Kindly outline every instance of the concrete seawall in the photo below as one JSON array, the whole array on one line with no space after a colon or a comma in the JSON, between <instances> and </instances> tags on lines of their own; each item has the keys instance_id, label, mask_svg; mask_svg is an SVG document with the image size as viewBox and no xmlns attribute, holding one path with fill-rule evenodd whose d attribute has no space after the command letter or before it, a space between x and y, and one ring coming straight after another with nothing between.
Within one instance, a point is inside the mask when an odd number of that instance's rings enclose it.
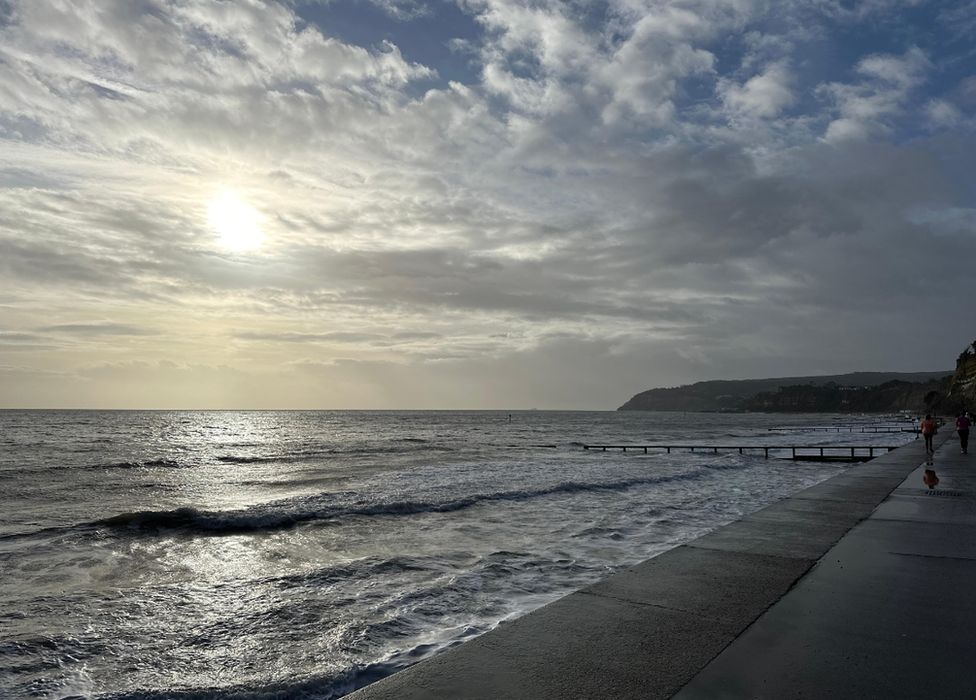
<instances>
[{"instance_id":1,"label":"concrete seawall","mask_svg":"<svg viewBox=\"0 0 976 700\"><path fill-rule=\"evenodd\" d=\"M746 517L556 601L455 648L346 696L353 700L456 698L472 699L523 698L668 698L680 690L781 598L842 538L876 509L925 459L923 443L919 440L766 507ZM939 438L946 440L952 432L944 429Z\"/></svg>"}]
</instances>

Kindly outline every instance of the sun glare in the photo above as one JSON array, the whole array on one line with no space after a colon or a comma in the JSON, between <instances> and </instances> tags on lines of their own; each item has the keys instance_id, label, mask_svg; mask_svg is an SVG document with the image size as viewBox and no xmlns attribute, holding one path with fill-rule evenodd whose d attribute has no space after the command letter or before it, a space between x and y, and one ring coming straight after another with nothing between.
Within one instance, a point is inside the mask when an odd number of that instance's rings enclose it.
<instances>
[{"instance_id":1,"label":"sun glare","mask_svg":"<svg viewBox=\"0 0 976 700\"><path fill-rule=\"evenodd\" d=\"M208 217L209 225L219 237L220 243L228 249L240 252L254 250L261 246L263 235L261 228L261 216L257 211L233 191L226 190L219 193L208 205Z\"/></svg>"}]
</instances>

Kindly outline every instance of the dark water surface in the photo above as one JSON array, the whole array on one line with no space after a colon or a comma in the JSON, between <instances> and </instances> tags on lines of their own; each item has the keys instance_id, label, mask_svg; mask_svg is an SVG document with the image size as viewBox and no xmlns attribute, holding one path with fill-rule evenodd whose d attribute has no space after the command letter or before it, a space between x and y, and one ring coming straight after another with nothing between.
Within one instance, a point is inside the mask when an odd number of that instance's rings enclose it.
<instances>
[{"instance_id":1,"label":"dark water surface","mask_svg":"<svg viewBox=\"0 0 976 700\"><path fill-rule=\"evenodd\" d=\"M644 454L583 451L581 443L897 444L914 438L911 434L770 433L770 426L812 426L854 421L877 424L877 417L849 417L534 411L508 412L190 412L0 411L0 698L333 698L632 564L670 548L847 468L734 454Z\"/></svg>"}]
</instances>

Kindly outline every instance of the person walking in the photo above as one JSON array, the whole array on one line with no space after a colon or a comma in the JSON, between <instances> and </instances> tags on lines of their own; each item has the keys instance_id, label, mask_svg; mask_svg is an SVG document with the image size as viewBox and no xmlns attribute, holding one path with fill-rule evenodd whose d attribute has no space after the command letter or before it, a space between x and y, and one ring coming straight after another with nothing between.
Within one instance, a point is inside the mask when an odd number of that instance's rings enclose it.
<instances>
[{"instance_id":1,"label":"person walking","mask_svg":"<svg viewBox=\"0 0 976 700\"><path fill-rule=\"evenodd\" d=\"M964 412L959 414L956 420L956 429L959 436L962 454L968 454L968 447L969 433L971 425L971 421L967 412Z\"/></svg>"},{"instance_id":2,"label":"person walking","mask_svg":"<svg viewBox=\"0 0 976 700\"><path fill-rule=\"evenodd\" d=\"M930 414L927 414L921 423L920 429L925 441L926 452L930 454L934 453L933 442L933 438L937 431L937 424Z\"/></svg>"}]
</instances>

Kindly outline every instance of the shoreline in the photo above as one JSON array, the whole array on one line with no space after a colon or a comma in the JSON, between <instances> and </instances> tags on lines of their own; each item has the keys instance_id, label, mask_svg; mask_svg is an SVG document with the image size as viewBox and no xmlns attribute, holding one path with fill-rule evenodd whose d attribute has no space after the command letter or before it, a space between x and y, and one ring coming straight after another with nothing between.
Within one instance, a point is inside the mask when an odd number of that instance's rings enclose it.
<instances>
[{"instance_id":1,"label":"shoreline","mask_svg":"<svg viewBox=\"0 0 976 700\"><path fill-rule=\"evenodd\" d=\"M863 465L857 466L693 540L568 595L460 645L349 694L350 700L380 700L434 698L556 698L567 697L666 698L677 692L812 569L819 559L852 529L869 516L925 457L921 441L914 441ZM939 444L949 439L947 430Z\"/></svg>"}]
</instances>

